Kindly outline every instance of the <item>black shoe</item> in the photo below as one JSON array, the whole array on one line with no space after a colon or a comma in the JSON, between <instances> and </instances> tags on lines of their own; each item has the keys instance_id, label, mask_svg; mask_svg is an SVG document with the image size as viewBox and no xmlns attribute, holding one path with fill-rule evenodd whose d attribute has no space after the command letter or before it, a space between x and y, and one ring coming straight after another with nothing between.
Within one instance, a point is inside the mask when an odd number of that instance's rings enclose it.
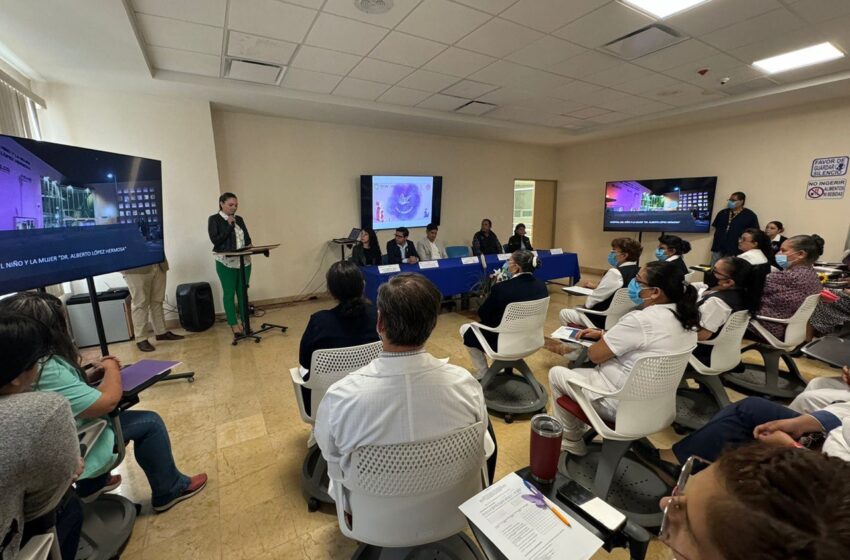
<instances>
[{"instance_id":1,"label":"black shoe","mask_svg":"<svg viewBox=\"0 0 850 560\"><path fill-rule=\"evenodd\" d=\"M185 338L184 336L176 334L170 331L168 331L163 334L155 336L156 340L161 341L161 340L172 341L181 340Z\"/></svg>"},{"instance_id":2,"label":"black shoe","mask_svg":"<svg viewBox=\"0 0 850 560\"><path fill-rule=\"evenodd\" d=\"M156 350L154 346L147 340L143 340L145 341L139 342L136 344L138 349L143 352L152 352Z\"/></svg>"}]
</instances>

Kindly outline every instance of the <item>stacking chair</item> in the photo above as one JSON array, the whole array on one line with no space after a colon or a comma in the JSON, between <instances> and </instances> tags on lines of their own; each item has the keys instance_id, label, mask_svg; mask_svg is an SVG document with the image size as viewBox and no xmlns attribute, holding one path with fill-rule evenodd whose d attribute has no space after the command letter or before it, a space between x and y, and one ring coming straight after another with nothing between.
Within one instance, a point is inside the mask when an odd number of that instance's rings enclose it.
<instances>
[{"instance_id":1,"label":"stacking chair","mask_svg":"<svg viewBox=\"0 0 850 560\"><path fill-rule=\"evenodd\" d=\"M603 317L605 320L604 329L609 330L618 322L621 317L635 308L634 304L629 297L627 288L621 288L616 291L608 309L599 311L580 307L574 309L582 314L587 323L590 323L590 316Z\"/></svg>"},{"instance_id":2,"label":"stacking chair","mask_svg":"<svg viewBox=\"0 0 850 560\"><path fill-rule=\"evenodd\" d=\"M452 258L465 257L470 255L470 251L469 247L465 246L447 246L446 249L446 254L448 258Z\"/></svg>"},{"instance_id":3,"label":"stacking chair","mask_svg":"<svg viewBox=\"0 0 850 560\"><path fill-rule=\"evenodd\" d=\"M511 424L514 415L545 411L547 400L546 390L534 377L524 358L532 354L544 345L544 326L550 297L537 300L511 303L507 307L500 324L494 328L476 322L462 325L460 329L461 336L471 329L483 348L484 353L494 361L480 381L484 392L486 404L489 409L503 414L506 422ZM498 351L492 349L482 331L498 333ZM519 369L523 376L513 375L513 368Z\"/></svg>"},{"instance_id":4,"label":"stacking chair","mask_svg":"<svg viewBox=\"0 0 850 560\"><path fill-rule=\"evenodd\" d=\"M581 457L562 452L559 468L561 472L589 489L597 496L623 512L633 521L645 527L657 527L660 523L662 514L658 507L659 500L671 490L659 477L632 454L626 455L633 442L662 430L671 425L676 415L676 392L692 350L684 353L643 357L636 361L626 382L620 390L607 392L588 384L581 378L567 379L576 396L575 400L566 395L558 399L556 404L592 427L584 437L588 444L588 454ZM581 388L619 400L615 422L607 422L601 418ZM596 434L602 437L602 445L590 443Z\"/></svg>"},{"instance_id":5,"label":"stacking chair","mask_svg":"<svg viewBox=\"0 0 850 560\"><path fill-rule=\"evenodd\" d=\"M372 343L350 347L332 349L316 350L311 357L310 377L308 381L303 380L298 368L291 368L290 373L301 418L306 424L315 425L315 415L321 401L330 386L350 373L370 364L378 355L382 349L382 343L378 341ZM308 452L303 463L301 476L302 490L308 503L308 510L313 512L319 509L321 503L335 503L328 493L328 485L327 464L311 433L308 445ZM308 414L303 400L302 387L311 391L311 409Z\"/></svg>"},{"instance_id":6,"label":"stacking chair","mask_svg":"<svg viewBox=\"0 0 850 560\"><path fill-rule=\"evenodd\" d=\"M765 366L746 365L744 371L726 373L723 377L727 382L743 392L790 399L803 391L806 385L790 353L805 342L806 325L818 302L821 294L814 294L806 298L796 312L789 319L781 319L762 316L758 316L750 322L751 328L765 340L745 347L742 352L757 350L762 356ZM763 327L762 322L771 322L787 325L783 340L779 340ZM780 371L779 364L780 358L790 371L786 372Z\"/></svg>"},{"instance_id":7,"label":"stacking chair","mask_svg":"<svg viewBox=\"0 0 850 560\"><path fill-rule=\"evenodd\" d=\"M726 391L720 380L720 375L733 369L740 363L741 351L741 343L749 322L749 311L743 310L732 314L714 339L698 342L698 345L708 346L711 350L708 366L692 354L689 359L689 366L684 375L684 380L692 379L699 384L700 389L680 388L677 394L677 412L675 422L675 426L693 430L703 426L722 408L730 404Z\"/></svg>"},{"instance_id":8,"label":"stacking chair","mask_svg":"<svg viewBox=\"0 0 850 560\"><path fill-rule=\"evenodd\" d=\"M484 427L482 421L435 438L409 443L364 446L354 450L349 472L343 473L343 480L334 482L333 488L340 530L345 536L362 543L351 560L437 558L452 560L483 560L481 553L463 532L468 523L457 507L488 486L484 449Z\"/></svg>"}]
</instances>

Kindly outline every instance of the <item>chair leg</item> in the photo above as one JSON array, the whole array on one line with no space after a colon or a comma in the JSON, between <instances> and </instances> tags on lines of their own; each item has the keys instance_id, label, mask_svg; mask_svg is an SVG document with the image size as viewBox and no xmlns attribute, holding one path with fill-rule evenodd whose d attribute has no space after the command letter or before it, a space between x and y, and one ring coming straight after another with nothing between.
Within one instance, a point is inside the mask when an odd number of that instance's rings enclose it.
<instances>
[{"instance_id":1,"label":"chair leg","mask_svg":"<svg viewBox=\"0 0 850 560\"><path fill-rule=\"evenodd\" d=\"M700 375L694 379L706 388L710 392L721 409L729 405L730 401L727 393L719 377L715 375L709 376Z\"/></svg>"},{"instance_id":2,"label":"chair leg","mask_svg":"<svg viewBox=\"0 0 850 560\"><path fill-rule=\"evenodd\" d=\"M513 365L513 362L508 362L499 360L495 360L490 366L485 374L480 381L481 387L485 389L494 376L507 367Z\"/></svg>"},{"instance_id":3,"label":"chair leg","mask_svg":"<svg viewBox=\"0 0 850 560\"><path fill-rule=\"evenodd\" d=\"M806 383L803 379L800 373L799 369L793 357L788 353L784 352L779 356L785 364L789 371L792 378L795 377L799 380L801 384L805 385Z\"/></svg>"},{"instance_id":4,"label":"chair leg","mask_svg":"<svg viewBox=\"0 0 850 560\"><path fill-rule=\"evenodd\" d=\"M621 460L631 446L632 441L626 441L604 440L602 446L601 456L594 479L594 489L597 496L605 501L607 497L614 479L615 474Z\"/></svg>"},{"instance_id":5,"label":"chair leg","mask_svg":"<svg viewBox=\"0 0 850 560\"><path fill-rule=\"evenodd\" d=\"M545 390L542 386L536 379L526 362L524 360L520 360L514 364L514 367L521 372L528 381L534 391L537 398L546 401L548 397L547 396Z\"/></svg>"},{"instance_id":6,"label":"chair leg","mask_svg":"<svg viewBox=\"0 0 850 560\"><path fill-rule=\"evenodd\" d=\"M778 389L779 367L779 362L783 352L780 350L774 349L760 348L759 351L764 359L765 388L773 390L774 392Z\"/></svg>"}]
</instances>

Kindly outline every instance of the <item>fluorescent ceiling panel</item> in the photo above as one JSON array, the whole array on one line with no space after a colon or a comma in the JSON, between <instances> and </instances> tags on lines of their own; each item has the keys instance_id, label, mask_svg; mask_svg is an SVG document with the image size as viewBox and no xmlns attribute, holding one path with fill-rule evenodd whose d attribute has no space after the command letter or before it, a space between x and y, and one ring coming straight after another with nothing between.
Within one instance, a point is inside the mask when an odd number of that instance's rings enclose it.
<instances>
[{"instance_id":1,"label":"fluorescent ceiling panel","mask_svg":"<svg viewBox=\"0 0 850 560\"><path fill-rule=\"evenodd\" d=\"M664 18L709 1L710 0L622 0L626 3L651 14L659 18Z\"/></svg>"},{"instance_id":2,"label":"fluorescent ceiling panel","mask_svg":"<svg viewBox=\"0 0 850 560\"><path fill-rule=\"evenodd\" d=\"M845 56L844 54L829 42L819 44L789 52L784 54L756 61L752 64L757 68L770 74L773 74L817 64L841 58Z\"/></svg>"}]
</instances>

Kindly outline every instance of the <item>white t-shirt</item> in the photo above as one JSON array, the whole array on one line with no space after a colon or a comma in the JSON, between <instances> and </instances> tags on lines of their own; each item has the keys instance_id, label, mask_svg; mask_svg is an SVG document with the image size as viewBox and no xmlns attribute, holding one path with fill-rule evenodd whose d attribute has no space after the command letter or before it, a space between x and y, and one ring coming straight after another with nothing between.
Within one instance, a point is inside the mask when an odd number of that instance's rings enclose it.
<instances>
[{"instance_id":1,"label":"white t-shirt","mask_svg":"<svg viewBox=\"0 0 850 560\"><path fill-rule=\"evenodd\" d=\"M613 267L605 273L597 286L590 295L586 298L585 307L590 308L612 296L617 290L624 287L622 274L619 269L619 267L637 264L633 261L628 261L622 263L617 267Z\"/></svg>"},{"instance_id":2,"label":"white t-shirt","mask_svg":"<svg viewBox=\"0 0 850 560\"><path fill-rule=\"evenodd\" d=\"M732 313L731 307L718 297L711 297L704 300L699 303L700 322L700 326L705 329L714 333L717 333L727 321Z\"/></svg>"}]
</instances>

